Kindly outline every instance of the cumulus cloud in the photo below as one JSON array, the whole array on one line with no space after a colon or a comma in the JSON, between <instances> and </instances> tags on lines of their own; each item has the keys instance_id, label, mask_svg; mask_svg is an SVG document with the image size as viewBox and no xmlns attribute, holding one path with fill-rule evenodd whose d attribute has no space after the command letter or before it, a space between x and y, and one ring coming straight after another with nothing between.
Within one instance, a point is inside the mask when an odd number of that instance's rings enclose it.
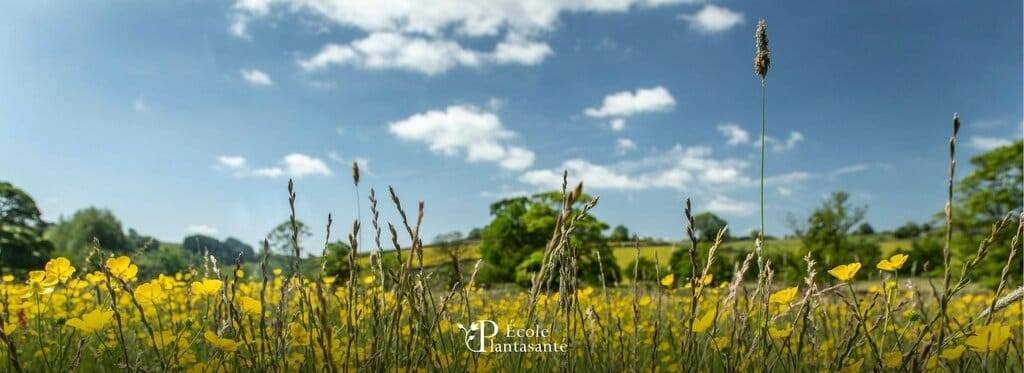
<instances>
[{"instance_id":1,"label":"cumulus cloud","mask_svg":"<svg viewBox=\"0 0 1024 373\"><path fill-rule=\"evenodd\" d=\"M611 129L616 132L621 131L625 128L625 119L621 118L616 118L612 120L609 123Z\"/></svg>"},{"instance_id":2,"label":"cumulus cloud","mask_svg":"<svg viewBox=\"0 0 1024 373\"><path fill-rule=\"evenodd\" d=\"M212 226L204 224L197 224L195 225L190 225L186 227L186 231L190 233L210 236L214 235L218 233L218 229Z\"/></svg>"},{"instance_id":3,"label":"cumulus cloud","mask_svg":"<svg viewBox=\"0 0 1024 373\"><path fill-rule=\"evenodd\" d=\"M765 136L765 142L770 149L774 152L784 152L792 150L801 142L806 138L798 131L792 131L784 142L770 136ZM752 143L755 147L759 147L761 144L761 140L759 139Z\"/></svg>"},{"instance_id":4,"label":"cumulus cloud","mask_svg":"<svg viewBox=\"0 0 1024 373\"><path fill-rule=\"evenodd\" d=\"M999 147L1005 146L1010 144L1012 142L1010 140L1003 138L975 136L969 138L968 145L977 150L983 151L987 151L992 150Z\"/></svg>"},{"instance_id":5,"label":"cumulus cloud","mask_svg":"<svg viewBox=\"0 0 1024 373\"><path fill-rule=\"evenodd\" d=\"M683 191L687 193L718 193L727 189L757 187L758 180L744 173L750 165L747 161L735 158L716 158L709 147L704 146L684 147L678 144L669 150L661 153L649 155L639 159L608 164L597 164L582 158L569 159L556 168L529 170L520 175L519 181L543 190L561 187L562 173L566 169L571 179L583 181L589 188L611 190L632 190L669 189ZM797 171L766 177L766 185L773 187L795 185L806 181L812 177L809 173Z\"/></svg>"},{"instance_id":6,"label":"cumulus cloud","mask_svg":"<svg viewBox=\"0 0 1024 373\"><path fill-rule=\"evenodd\" d=\"M336 25L371 32L387 31L436 36L448 33L469 37L481 37L494 36L503 33L535 34L555 29L562 13L620 13L639 8L651 8L682 3L695 2L695 0L533 0L521 1L487 0L470 1L456 0L433 0L428 7L418 0L395 0L370 2L345 0L236 0L234 7L236 13L256 17L265 15L275 9L301 14L311 14Z\"/></svg>"},{"instance_id":7,"label":"cumulus cloud","mask_svg":"<svg viewBox=\"0 0 1024 373\"><path fill-rule=\"evenodd\" d=\"M750 136L748 132L738 125L734 123L723 123L725 124L720 124L715 128L726 137L728 145L736 145L745 144L750 141Z\"/></svg>"},{"instance_id":8,"label":"cumulus cloud","mask_svg":"<svg viewBox=\"0 0 1024 373\"><path fill-rule=\"evenodd\" d=\"M740 216L748 216L752 214L758 206L752 202L733 199L724 195L716 195L707 203L707 209L712 212L723 215Z\"/></svg>"},{"instance_id":9,"label":"cumulus cloud","mask_svg":"<svg viewBox=\"0 0 1024 373\"><path fill-rule=\"evenodd\" d=\"M221 155L216 158L217 164L230 169L240 169L246 167L246 159L241 156L231 156Z\"/></svg>"},{"instance_id":10,"label":"cumulus cloud","mask_svg":"<svg viewBox=\"0 0 1024 373\"><path fill-rule=\"evenodd\" d=\"M255 177L274 178L285 176L295 178L299 178L316 175L328 176L333 173L323 160L300 153L292 153L287 155L275 166L262 167L251 169L248 164L248 162L243 156L220 156L216 157L215 169L231 171L234 176L239 177L244 177L251 176Z\"/></svg>"},{"instance_id":11,"label":"cumulus cloud","mask_svg":"<svg viewBox=\"0 0 1024 373\"><path fill-rule=\"evenodd\" d=\"M323 46L318 53L299 61L306 70L318 70L333 65L348 65L371 69L399 69L431 75L443 73L457 67L477 67L485 65L537 65L554 53L550 45L540 39L556 28L562 15L568 13L624 13L634 9L647 9L700 0L529 0L525 1L485 0L474 1L452 0L431 1L428 7L418 0L361 1L341 0L236 0L230 15L229 33L244 39L251 39L248 23L282 14L310 18L324 26L358 30L364 33L353 40L336 41ZM494 43L479 50L464 48L458 41L468 41L476 45ZM370 43L389 43L380 49L372 49Z\"/></svg>"},{"instance_id":12,"label":"cumulus cloud","mask_svg":"<svg viewBox=\"0 0 1024 373\"><path fill-rule=\"evenodd\" d=\"M620 138L616 140L616 151L620 154L624 154L635 149L637 144L632 140L627 138Z\"/></svg>"},{"instance_id":13,"label":"cumulus cloud","mask_svg":"<svg viewBox=\"0 0 1024 373\"><path fill-rule=\"evenodd\" d=\"M402 70L420 73L427 75L436 75L460 66L478 67L488 64L504 64L537 65L554 52L546 43L529 40L521 36L513 35L498 44L493 52L482 52L465 48L454 40L405 35L393 32L379 32L346 44L327 44L317 53L309 57L296 61L302 69L308 71L322 70L332 65L348 65L371 70Z\"/></svg>"},{"instance_id":14,"label":"cumulus cloud","mask_svg":"<svg viewBox=\"0 0 1024 373\"><path fill-rule=\"evenodd\" d=\"M241 69L240 73L243 79L250 84L254 86L269 86L273 85L273 82L268 74L260 70L256 69Z\"/></svg>"},{"instance_id":15,"label":"cumulus cloud","mask_svg":"<svg viewBox=\"0 0 1024 373\"><path fill-rule=\"evenodd\" d=\"M676 103L675 99L667 89L661 86L651 87L653 88L639 89L635 91L622 91L606 96L603 100L601 106L594 108L586 108L583 113L593 118L617 117L621 118L643 113L668 111L675 107Z\"/></svg>"},{"instance_id":16,"label":"cumulus cloud","mask_svg":"<svg viewBox=\"0 0 1024 373\"><path fill-rule=\"evenodd\" d=\"M742 14L721 6L708 4L694 14L685 14L678 16L683 20L689 23L691 28L700 32L709 34L722 32L743 23L744 19Z\"/></svg>"},{"instance_id":17,"label":"cumulus cloud","mask_svg":"<svg viewBox=\"0 0 1024 373\"><path fill-rule=\"evenodd\" d=\"M433 110L416 114L404 119L390 123L387 128L391 134L402 140L427 144L431 151L448 156L463 156L467 162L487 162L496 163L503 168L513 170L522 170L532 165L536 155L524 147L512 145L511 141L517 137L516 133L504 127L496 114L470 105L452 105L443 110Z\"/></svg>"}]
</instances>

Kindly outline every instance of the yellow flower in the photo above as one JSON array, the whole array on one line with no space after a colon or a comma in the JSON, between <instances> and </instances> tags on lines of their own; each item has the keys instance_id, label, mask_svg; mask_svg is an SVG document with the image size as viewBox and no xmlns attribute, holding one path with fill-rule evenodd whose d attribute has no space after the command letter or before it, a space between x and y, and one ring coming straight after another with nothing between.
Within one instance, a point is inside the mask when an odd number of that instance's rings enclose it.
<instances>
[{"instance_id":1,"label":"yellow flower","mask_svg":"<svg viewBox=\"0 0 1024 373\"><path fill-rule=\"evenodd\" d=\"M879 262L876 266L878 269L886 271L896 271L900 269L906 261L908 259L908 255L902 254L897 254L892 256L888 259L884 259Z\"/></svg>"},{"instance_id":2,"label":"yellow flower","mask_svg":"<svg viewBox=\"0 0 1024 373\"><path fill-rule=\"evenodd\" d=\"M167 296L160 284L155 281L151 281L140 285L134 291L136 298L139 302L145 305L155 305L163 301Z\"/></svg>"},{"instance_id":3,"label":"yellow flower","mask_svg":"<svg viewBox=\"0 0 1024 373\"><path fill-rule=\"evenodd\" d=\"M692 326L692 331L696 333L700 333L706 331L712 325L715 318L715 310L709 310L702 316L699 319L695 320Z\"/></svg>"},{"instance_id":4,"label":"yellow flower","mask_svg":"<svg viewBox=\"0 0 1024 373\"><path fill-rule=\"evenodd\" d=\"M176 335L173 331L167 330L162 331L157 331L153 333L153 342L155 342L154 347L158 349L162 349L167 346L176 343L180 336Z\"/></svg>"},{"instance_id":5,"label":"yellow flower","mask_svg":"<svg viewBox=\"0 0 1024 373\"><path fill-rule=\"evenodd\" d=\"M721 337L716 337L712 339L712 348L719 351L728 347L730 343L729 337L725 336L719 336Z\"/></svg>"},{"instance_id":6,"label":"yellow flower","mask_svg":"<svg viewBox=\"0 0 1024 373\"><path fill-rule=\"evenodd\" d=\"M93 333L102 329L109 324L113 316L113 311L104 309L97 309L81 315L81 318L73 318L68 320L65 324L88 334Z\"/></svg>"},{"instance_id":7,"label":"yellow flower","mask_svg":"<svg viewBox=\"0 0 1024 373\"><path fill-rule=\"evenodd\" d=\"M60 282L66 282L73 274L76 270L68 259L64 257L60 257L49 260L44 267L46 272L55 276L59 279Z\"/></svg>"},{"instance_id":8,"label":"yellow flower","mask_svg":"<svg viewBox=\"0 0 1024 373\"><path fill-rule=\"evenodd\" d=\"M27 283L28 287L22 295L22 298L30 298L39 295L45 295L50 293L53 291L53 287L58 283L59 279L52 274L42 271L31 271L28 276Z\"/></svg>"},{"instance_id":9,"label":"yellow flower","mask_svg":"<svg viewBox=\"0 0 1024 373\"><path fill-rule=\"evenodd\" d=\"M291 339L291 344L295 346L307 346L309 343L309 334L301 324L293 322L289 326L289 332Z\"/></svg>"},{"instance_id":10,"label":"yellow flower","mask_svg":"<svg viewBox=\"0 0 1024 373\"><path fill-rule=\"evenodd\" d=\"M787 304L791 302L795 297L798 291L798 287L791 287L776 292L771 295L769 299L770 303Z\"/></svg>"},{"instance_id":11,"label":"yellow flower","mask_svg":"<svg viewBox=\"0 0 1024 373\"><path fill-rule=\"evenodd\" d=\"M777 328L773 326L769 327L768 331L771 338L776 339L784 339L789 337L793 329L792 325L788 325L782 328Z\"/></svg>"},{"instance_id":12,"label":"yellow flower","mask_svg":"<svg viewBox=\"0 0 1024 373\"><path fill-rule=\"evenodd\" d=\"M261 303L257 300L253 298L246 296L240 296L237 301L243 313L251 315L260 315L262 308Z\"/></svg>"},{"instance_id":13,"label":"yellow flower","mask_svg":"<svg viewBox=\"0 0 1024 373\"><path fill-rule=\"evenodd\" d=\"M840 369L840 373L857 373L861 372L861 369L864 363L864 359L861 359L852 363Z\"/></svg>"},{"instance_id":14,"label":"yellow flower","mask_svg":"<svg viewBox=\"0 0 1024 373\"><path fill-rule=\"evenodd\" d=\"M230 339L217 336L216 334L210 331L206 331L204 334L204 338L215 348L223 350L227 352L232 352L236 351L240 343Z\"/></svg>"},{"instance_id":15,"label":"yellow flower","mask_svg":"<svg viewBox=\"0 0 1024 373\"><path fill-rule=\"evenodd\" d=\"M668 275L664 277L660 280L660 284L663 286L667 287L671 287L673 285L674 281L674 274L668 274Z\"/></svg>"},{"instance_id":16,"label":"yellow flower","mask_svg":"<svg viewBox=\"0 0 1024 373\"><path fill-rule=\"evenodd\" d=\"M940 358L947 360L955 360L960 358L963 353L967 349L963 346L958 346L950 348L944 349L940 354Z\"/></svg>"},{"instance_id":17,"label":"yellow flower","mask_svg":"<svg viewBox=\"0 0 1024 373\"><path fill-rule=\"evenodd\" d=\"M244 270L240 269L237 269L235 272L235 276L240 279L245 277L245 273Z\"/></svg>"},{"instance_id":18,"label":"yellow flower","mask_svg":"<svg viewBox=\"0 0 1024 373\"><path fill-rule=\"evenodd\" d=\"M836 267L828 271L829 274L841 281L848 281L852 279L861 267L861 263L857 262L848 264L836 266Z\"/></svg>"},{"instance_id":19,"label":"yellow flower","mask_svg":"<svg viewBox=\"0 0 1024 373\"><path fill-rule=\"evenodd\" d=\"M272 271L272 273L276 276L280 276L282 272L282 269L280 268L274 268Z\"/></svg>"},{"instance_id":20,"label":"yellow flower","mask_svg":"<svg viewBox=\"0 0 1024 373\"><path fill-rule=\"evenodd\" d=\"M326 276L322 278L323 283L328 286L332 285L336 280L336 277L334 276Z\"/></svg>"},{"instance_id":21,"label":"yellow flower","mask_svg":"<svg viewBox=\"0 0 1024 373\"><path fill-rule=\"evenodd\" d=\"M375 277L374 275L370 275L362 278L362 283L366 285L370 285L374 283L376 278Z\"/></svg>"},{"instance_id":22,"label":"yellow flower","mask_svg":"<svg viewBox=\"0 0 1024 373\"><path fill-rule=\"evenodd\" d=\"M1004 346L1012 334L1010 325L1005 326L997 322L991 324L975 328L973 335L966 338L965 343L973 350L977 352L986 352L998 350Z\"/></svg>"},{"instance_id":23,"label":"yellow flower","mask_svg":"<svg viewBox=\"0 0 1024 373\"><path fill-rule=\"evenodd\" d=\"M134 264L131 263L131 259L126 256L119 256L121 257L107 259L106 264L106 268L110 271L113 276L125 281L131 281L136 278L138 271L138 267Z\"/></svg>"},{"instance_id":24,"label":"yellow flower","mask_svg":"<svg viewBox=\"0 0 1024 373\"><path fill-rule=\"evenodd\" d=\"M884 367L890 369L894 369L900 367L902 364L902 354L898 351L895 351L884 354L882 357L882 362Z\"/></svg>"},{"instance_id":25,"label":"yellow flower","mask_svg":"<svg viewBox=\"0 0 1024 373\"><path fill-rule=\"evenodd\" d=\"M637 304L642 307L649 305L652 303L652 298L646 295L638 299Z\"/></svg>"},{"instance_id":26,"label":"yellow flower","mask_svg":"<svg viewBox=\"0 0 1024 373\"><path fill-rule=\"evenodd\" d=\"M13 275L8 274L2 276L2 281L6 283L14 282L15 278Z\"/></svg>"},{"instance_id":27,"label":"yellow flower","mask_svg":"<svg viewBox=\"0 0 1024 373\"><path fill-rule=\"evenodd\" d=\"M197 296L212 296L217 294L220 290L222 286L222 281L215 279L202 279L204 280L193 282L191 285L191 289L192 295Z\"/></svg>"}]
</instances>

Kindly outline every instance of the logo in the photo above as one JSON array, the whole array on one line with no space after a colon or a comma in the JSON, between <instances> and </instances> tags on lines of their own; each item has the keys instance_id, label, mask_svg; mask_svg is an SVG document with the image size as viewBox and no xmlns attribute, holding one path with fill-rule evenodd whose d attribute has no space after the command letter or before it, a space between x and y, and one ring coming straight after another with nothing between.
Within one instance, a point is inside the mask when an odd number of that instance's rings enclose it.
<instances>
[{"instance_id":1,"label":"logo","mask_svg":"<svg viewBox=\"0 0 1024 373\"><path fill-rule=\"evenodd\" d=\"M464 334L464 343L468 350L475 353L508 352L565 352L569 349L567 343L553 342L547 340L551 334L549 329L536 325L532 328L517 328L510 324L506 325L505 332L501 334L501 329L495 321L485 319L470 323L468 328L460 323L455 324ZM499 336L505 338L499 340Z\"/></svg>"}]
</instances>

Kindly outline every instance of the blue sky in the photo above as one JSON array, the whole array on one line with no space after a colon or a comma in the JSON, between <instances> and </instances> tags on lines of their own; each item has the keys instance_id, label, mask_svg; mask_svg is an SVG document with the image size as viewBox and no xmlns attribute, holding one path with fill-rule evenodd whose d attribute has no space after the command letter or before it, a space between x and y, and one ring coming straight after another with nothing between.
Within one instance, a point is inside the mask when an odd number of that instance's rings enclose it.
<instances>
[{"instance_id":1,"label":"blue sky","mask_svg":"<svg viewBox=\"0 0 1024 373\"><path fill-rule=\"evenodd\" d=\"M563 168L603 200L594 214L613 225L624 224L641 235L679 239L683 233L682 199L693 197L696 209L716 211L741 233L757 227L759 82L752 72L753 30L759 16L767 18L774 63L768 77L768 232L786 234L785 214L803 216L828 193L845 189L857 204L869 204L868 221L880 229L928 218L942 207L950 116L956 110L963 118L961 165L972 155L1022 136L1022 6L1020 1L976 2L922 1L878 2L704 2L668 0L506 1L441 1L428 5L410 1L242 0L230 1L23 1L4 5L0 25L0 178L22 187L35 197L49 220L87 206L109 207L128 226L171 242L195 231L254 242L287 217L286 178L296 179L299 217L314 227L320 241L327 212L336 215L336 238L344 235L357 210L348 167L355 160L364 164L362 199L370 186L382 193L393 184L410 209L419 199L426 200L425 237L486 224L489 204L500 197L554 188ZM393 207L383 204L384 218L394 219Z\"/></svg>"}]
</instances>

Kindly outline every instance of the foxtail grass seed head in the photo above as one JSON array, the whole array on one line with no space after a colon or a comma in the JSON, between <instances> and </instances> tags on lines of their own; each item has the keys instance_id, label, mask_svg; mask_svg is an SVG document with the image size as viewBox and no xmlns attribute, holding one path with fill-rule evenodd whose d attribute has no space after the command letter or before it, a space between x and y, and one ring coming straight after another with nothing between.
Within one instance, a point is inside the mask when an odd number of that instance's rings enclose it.
<instances>
[{"instance_id":1,"label":"foxtail grass seed head","mask_svg":"<svg viewBox=\"0 0 1024 373\"><path fill-rule=\"evenodd\" d=\"M765 80L767 74L771 63L771 54L768 47L767 26L766 22L762 17L758 23L755 34L756 44L756 54L754 60L754 73L759 76L762 81Z\"/></svg>"},{"instance_id":2,"label":"foxtail grass seed head","mask_svg":"<svg viewBox=\"0 0 1024 373\"><path fill-rule=\"evenodd\" d=\"M358 164L356 161L353 161L352 166L352 176L354 184L354 185L358 186L360 178L360 172Z\"/></svg>"}]
</instances>

